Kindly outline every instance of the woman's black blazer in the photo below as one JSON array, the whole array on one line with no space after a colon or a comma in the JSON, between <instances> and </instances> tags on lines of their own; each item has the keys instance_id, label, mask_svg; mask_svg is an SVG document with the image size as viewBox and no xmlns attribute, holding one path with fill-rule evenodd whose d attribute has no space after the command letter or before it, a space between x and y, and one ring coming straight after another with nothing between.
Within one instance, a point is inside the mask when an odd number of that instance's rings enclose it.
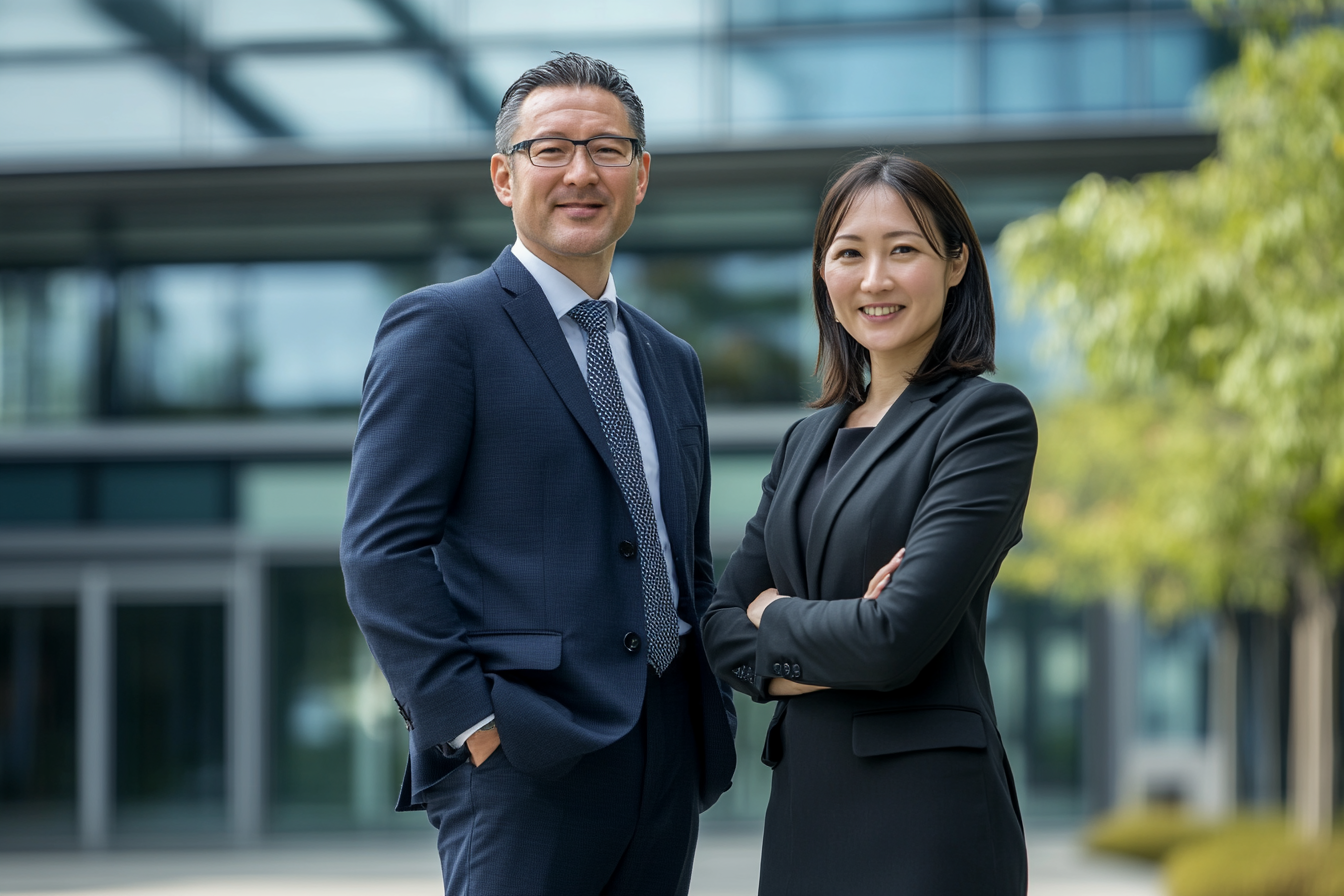
<instances>
[{"instance_id":1,"label":"woman's black blazer","mask_svg":"<svg viewBox=\"0 0 1344 896\"><path fill-rule=\"evenodd\" d=\"M764 482L762 500L739 549L732 555L702 625L707 650L716 674L758 701L766 701L765 679L779 677L848 691L846 702L854 707L854 749L872 755L930 748L984 746L1002 756L983 656L986 607L991 584L1007 551L1019 540L1037 444L1037 429L1030 403L1015 387L978 378L947 377L935 383L910 385L825 489L813 515L805 554L800 545L797 503L812 470L853 409L853 404L836 405L802 420L787 432ZM877 600L861 599L871 576L903 546L908 549L902 565ZM748 620L744 608L770 586L795 599L777 601L766 609L759 632ZM979 714L981 725L969 726L967 711ZM769 737L764 758L772 764Z\"/></svg>"}]
</instances>

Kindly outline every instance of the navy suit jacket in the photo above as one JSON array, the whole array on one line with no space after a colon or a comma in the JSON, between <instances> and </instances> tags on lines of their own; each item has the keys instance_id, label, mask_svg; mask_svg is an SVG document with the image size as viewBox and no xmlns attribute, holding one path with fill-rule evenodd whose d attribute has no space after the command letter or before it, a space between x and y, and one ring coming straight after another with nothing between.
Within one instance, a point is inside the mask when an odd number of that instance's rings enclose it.
<instances>
[{"instance_id":1,"label":"navy suit jacket","mask_svg":"<svg viewBox=\"0 0 1344 896\"><path fill-rule=\"evenodd\" d=\"M507 248L489 269L475 276L418 290L393 302L380 325L365 378L341 550L348 602L410 728L410 759L398 809L419 808L425 791L468 758L465 747L446 757L437 748L494 712L506 759L522 772L553 778L633 729L641 714L648 663L644 645L629 653L626 634L645 632L639 558L625 556L620 545L638 540L588 388L543 290ZM660 462L661 503L683 600L694 603L691 673L703 808L729 787L735 761L731 692L715 679L705 659L698 622L715 593L709 543L709 468L702 377L695 352L647 316L622 302L620 311L649 410Z\"/></svg>"}]
</instances>

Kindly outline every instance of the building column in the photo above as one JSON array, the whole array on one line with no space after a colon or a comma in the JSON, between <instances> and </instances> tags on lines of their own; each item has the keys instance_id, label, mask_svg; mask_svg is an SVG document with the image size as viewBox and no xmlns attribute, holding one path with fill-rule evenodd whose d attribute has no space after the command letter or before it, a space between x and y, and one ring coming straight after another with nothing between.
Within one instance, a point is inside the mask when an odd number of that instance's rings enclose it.
<instances>
[{"instance_id":1,"label":"building column","mask_svg":"<svg viewBox=\"0 0 1344 896\"><path fill-rule=\"evenodd\" d=\"M109 845L113 794L112 767L113 750L114 694L113 681L115 677L111 591L107 570L91 565L85 569L80 585L78 626L77 763L77 798L80 841L84 848L97 849Z\"/></svg>"},{"instance_id":2,"label":"building column","mask_svg":"<svg viewBox=\"0 0 1344 896\"><path fill-rule=\"evenodd\" d=\"M236 561L233 589L228 602L228 786L229 812L234 841L242 846L259 841L264 825L266 779L266 650L263 573L261 558L255 551L243 551Z\"/></svg>"}]
</instances>

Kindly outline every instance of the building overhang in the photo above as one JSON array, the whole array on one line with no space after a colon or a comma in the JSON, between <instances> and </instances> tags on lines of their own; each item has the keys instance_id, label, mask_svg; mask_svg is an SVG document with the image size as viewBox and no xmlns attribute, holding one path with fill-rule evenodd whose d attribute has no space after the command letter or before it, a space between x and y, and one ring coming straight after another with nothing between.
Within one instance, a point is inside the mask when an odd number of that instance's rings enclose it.
<instances>
[{"instance_id":1,"label":"building overhang","mask_svg":"<svg viewBox=\"0 0 1344 896\"><path fill-rule=\"evenodd\" d=\"M91 266L107 268L149 263L343 259L422 260L449 253L491 258L513 235L509 212L495 200L488 175L488 145L469 150L433 154L336 157L293 151L219 160L47 162L0 163L0 266ZM1004 223L1057 201L1071 183L1091 172L1126 179L1148 171L1188 169L1216 150L1215 135L1183 119L1154 119L1043 128L1026 124L993 128L815 134L804 140L775 137L713 141L655 149L650 193L621 247L641 251L805 248L825 184L844 164L874 147L893 147L932 164L953 181L985 240L994 239Z\"/></svg>"}]
</instances>

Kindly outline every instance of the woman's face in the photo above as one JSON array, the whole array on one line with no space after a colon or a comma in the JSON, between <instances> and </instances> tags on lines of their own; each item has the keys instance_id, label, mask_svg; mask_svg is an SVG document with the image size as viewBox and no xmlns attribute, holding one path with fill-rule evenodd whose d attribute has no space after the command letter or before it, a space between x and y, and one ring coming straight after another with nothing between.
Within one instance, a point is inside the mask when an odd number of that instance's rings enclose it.
<instances>
[{"instance_id":1,"label":"woman's face","mask_svg":"<svg viewBox=\"0 0 1344 896\"><path fill-rule=\"evenodd\" d=\"M842 220L824 258L822 275L839 323L858 342L869 350L875 376L884 368L910 372L918 368L938 336L948 289L960 282L966 270L968 251L963 245L958 258L946 259L921 235L919 227L904 198L890 188L877 185L858 197Z\"/></svg>"}]
</instances>

